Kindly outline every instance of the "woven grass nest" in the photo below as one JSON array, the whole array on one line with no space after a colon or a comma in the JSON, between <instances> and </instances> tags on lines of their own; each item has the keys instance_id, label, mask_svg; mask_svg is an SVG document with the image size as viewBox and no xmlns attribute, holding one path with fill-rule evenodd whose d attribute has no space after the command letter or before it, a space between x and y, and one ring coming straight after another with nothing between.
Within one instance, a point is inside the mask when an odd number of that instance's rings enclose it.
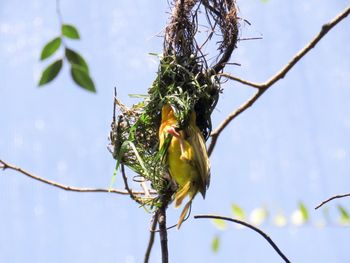
<instances>
[{"instance_id":1,"label":"woven grass nest","mask_svg":"<svg viewBox=\"0 0 350 263\"><path fill-rule=\"evenodd\" d=\"M206 140L209 138L212 128L211 115L218 101L221 90L220 78L217 74L228 60L237 42L238 28L235 5L234 1L216 1L174 1L173 10L168 26L165 31L164 50L163 55L159 56L159 68L155 79L143 101L128 108L115 97L115 103L120 113L113 121L110 136L110 141L113 157L117 160L116 171L121 163L131 169L141 178L150 182L150 186L157 194L151 197L137 200L142 204L151 208L158 207L159 196L168 192L174 192L173 183L170 179L164 159L167 148L167 142L159 149L158 131L161 120L161 111L163 106L168 103L172 105L181 130L188 125L190 115L192 111L196 112L196 123ZM209 18L215 20L223 39L219 44L217 62L214 66L209 67L205 57L196 43L195 36L199 27L195 19L201 7L205 10Z\"/></svg>"}]
</instances>

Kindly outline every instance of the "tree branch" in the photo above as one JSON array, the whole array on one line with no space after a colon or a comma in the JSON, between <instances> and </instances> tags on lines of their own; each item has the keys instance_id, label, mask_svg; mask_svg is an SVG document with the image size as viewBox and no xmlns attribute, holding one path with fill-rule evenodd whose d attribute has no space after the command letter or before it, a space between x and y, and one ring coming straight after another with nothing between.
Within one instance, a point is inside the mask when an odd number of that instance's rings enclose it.
<instances>
[{"instance_id":1,"label":"tree branch","mask_svg":"<svg viewBox=\"0 0 350 263\"><path fill-rule=\"evenodd\" d=\"M217 75L227 78L231 80L233 80L245 85L253 87L259 89L261 88L263 84L262 83L258 83L252 82L245 80L242 79L231 75L227 73L221 73Z\"/></svg>"},{"instance_id":2,"label":"tree branch","mask_svg":"<svg viewBox=\"0 0 350 263\"><path fill-rule=\"evenodd\" d=\"M350 197L350 193L345 193L347 194L342 194L333 196L321 202L320 204L315 207L315 211L316 210L325 204L335 199L343 198L346 197Z\"/></svg>"},{"instance_id":3,"label":"tree branch","mask_svg":"<svg viewBox=\"0 0 350 263\"><path fill-rule=\"evenodd\" d=\"M281 79L283 79L293 66L313 48L314 48L321 39L335 26L341 21L349 15L350 11L350 6L349 6L339 14L331 21L323 25L319 33L301 50L276 74L264 83L256 83L244 80L241 79L226 73L219 74L219 75L227 78L258 89L258 92L243 104L239 108L233 112L219 125L217 129L213 131L211 135L212 139L208 149L209 156L211 154L216 144L218 138L220 134L228 124L240 114L253 105L256 100L270 87L274 84Z\"/></svg>"},{"instance_id":4,"label":"tree branch","mask_svg":"<svg viewBox=\"0 0 350 263\"><path fill-rule=\"evenodd\" d=\"M169 261L168 246L167 229L168 230L166 226L166 212L168 205L171 201L172 196L173 192L168 190L160 196L160 201L161 205L159 209L157 211L157 217L159 228L159 233L161 246L162 258L162 263L168 263Z\"/></svg>"},{"instance_id":5,"label":"tree branch","mask_svg":"<svg viewBox=\"0 0 350 263\"><path fill-rule=\"evenodd\" d=\"M228 217L219 216L215 215L195 215L194 218L197 219L204 218L219 219L233 222L247 227L255 231L265 238L267 241L274 249L280 256L285 262L290 263L290 260L283 254L279 248L272 240L267 234L258 228L246 222Z\"/></svg>"},{"instance_id":6,"label":"tree branch","mask_svg":"<svg viewBox=\"0 0 350 263\"><path fill-rule=\"evenodd\" d=\"M6 162L0 159L0 169L4 170L9 169L20 173L29 177L33 179L52 186L68 191L79 192L97 192L112 193L124 195L128 195L131 194L127 191L116 189L91 188L82 188L71 186L66 185L49 180L35 175L19 167L17 167ZM133 191L132 194L135 195L143 195L146 194L142 191Z\"/></svg>"},{"instance_id":7,"label":"tree branch","mask_svg":"<svg viewBox=\"0 0 350 263\"><path fill-rule=\"evenodd\" d=\"M168 263L168 244L167 246L168 241L167 237L166 218L166 207L162 206L159 210L159 214L158 219L160 239L161 244L162 258L162 263Z\"/></svg>"},{"instance_id":8,"label":"tree branch","mask_svg":"<svg viewBox=\"0 0 350 263\"><path fill-rule=\"evenodd\" d=\"M154 242L156 230L156 228L158 221L157 222L158 216L158 211L156 211L153 217L152 225L150 229L150 236L148 246L145 254L144 263L148 263L149 261L150 255Z\"/></svg>"},{"instance_id":9,"label":"tree branch","mask_svg":"<svg viewBox=\"0 0 350 263\"><path fill-rule=\"evenodd\" d=\"M253 96L234 111L230 114L227 117L217 128L211 135L211 140L210 144L208 148L208 155L210 156L216 144L218 138L221 133L230 122L240 114L253 105L256 100L267 90L265 89L259 89Z\"/></svg>"}]
</instances>

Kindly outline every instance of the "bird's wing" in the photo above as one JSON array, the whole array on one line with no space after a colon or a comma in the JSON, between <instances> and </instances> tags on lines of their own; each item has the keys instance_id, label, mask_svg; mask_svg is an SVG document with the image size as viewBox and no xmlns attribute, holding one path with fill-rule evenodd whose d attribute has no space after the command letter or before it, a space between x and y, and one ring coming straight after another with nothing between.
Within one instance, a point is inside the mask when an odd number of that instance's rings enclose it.
<instances>
[{"instance_id":1,"label":"bird's wing","mask_svg":"<svg viewBox=\"0 0 350 263\"><path fill-rule=\"evenodd\" d=\"M188 129L188 136L189 134L188 140L190 144L193 148L194 154L194 163L200 175L202 185L202 189L199 189L203 195L204 196L205 196L205 192L209 185L210 179L210 164L208 156L204 139L200 131L197 126L194 125L190 125Z\"/></svg>"}]
</instances>

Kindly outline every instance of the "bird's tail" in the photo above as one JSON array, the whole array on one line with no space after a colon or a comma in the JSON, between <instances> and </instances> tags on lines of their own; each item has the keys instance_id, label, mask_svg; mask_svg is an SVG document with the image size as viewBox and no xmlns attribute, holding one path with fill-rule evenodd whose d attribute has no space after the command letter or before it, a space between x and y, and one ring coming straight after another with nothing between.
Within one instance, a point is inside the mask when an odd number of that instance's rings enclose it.
<instances>
[{"instance_id":1,"label":"bird's tail","mask_svg":"<svg viewBox=\"0 0 350 263\"><path fill-rule=\"evenodd\" d=\"M178 230L181 226L190 208L192 203L192 199L190 199L186 204L181 214L177 224L177 228Z\"/></svg>"},{"instance_id":2,"label":"bird's tail","mask_svg":"<svg viewBox=\"0 0 350 263\"><path fill-rule=\"evenodd\" d=\"M175 195L175 206L176 208L180 206L184 198L189 194L191 185L191 181L188 181L184 186L179 189Z\"/></svg>"},{"instance_id":3,"label":"bird's tail","mask_svg":"<svg viewBox=\"0 0 350 263\"><path fill-rule=\"evenodd\" d=\"M186 204L181 213L179 220L178 219L177 229L179 229L185 218L190 208L196 192L196 190L194 194L191 190L191 181L188 181L175 195L175 207L179 207L186 196L189 195L189 200Z\"/></svg>"}]
</instances>

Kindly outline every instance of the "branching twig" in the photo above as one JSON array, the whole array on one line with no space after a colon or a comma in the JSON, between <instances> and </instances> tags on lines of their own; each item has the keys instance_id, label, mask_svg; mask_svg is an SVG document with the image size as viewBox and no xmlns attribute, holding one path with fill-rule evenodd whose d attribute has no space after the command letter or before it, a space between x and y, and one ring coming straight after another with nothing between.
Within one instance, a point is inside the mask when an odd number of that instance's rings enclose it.
<instances>
[{"instance_id":1,"label":"branching twig","mask_svg":"<svg viewBox=\"0 0 350 263\"><path fill-rule=\"evenodd\" d=\"M63 24L63 20L61 11L60 6L60 0L56 0L56 11L60 25L61 27Z\"/></svg>"},{"instance_id":2,"label":"branching twig","mask_svg":"<svg viewBox=\"0 0 350 263\"><path fill-rule=\"evenodd\" d=\"M8 169L16 171L33 179L52 186L68 191L81 192L95 192L114 193L124 195L129 195L129 192L127 191L117 189L113 189L93 188L83 188L65 185L37 176L19 167L17 167L6 162L2 160L0 160L0 164L1 164L0 168L4 169L2 170ZM143 195L146 194L142 191L133 191L132 194L135 195Z\"/></svg>"},{"instance_id":3,"label":"branching twig","mask_svg":"<svg viewBox=\"0 0 350 263\"><path fill-rule=\"evenodd\" d=\"M255 231L265 238L268 242L280 256L285 262L289 263L290 261L281 251L279 248L272 240L267 234L258 228L246 222L228 217L219 216L215 215L195 215L194 218L196 219L200 218L204 218L219 219L233 222L239 224L243 225Z\"/></svg>"},{"instance_id":4,"label":"branching twig","mask_svg":"<svg viewBox=\"0 0 350 263\"><path fill-rule=\"evenodd\" d=\"M131 199L135 201L140 204L141 204L140 200L136 197L134 193L130 188L128 184L127 177L125 171L125 169L124 164L121 164L121 171L124 183L125 189L128 193ZM147 193L145 193L147 196L148 191Z\"/></svg>"},{"instance_id":5,"label":"branching twig","mask_svg":"<svg viewBox=\"0 0 350 263\"><path fill-rule=\"evenodd\" d=\"M316 210L325 204L335 199L343 198L346 197L350 197L350 193L345 193L347 194L342 194L333 196L321 202L320 204L315 207L315 211Z\"/></svg>"},{"instance_id":6,"label":"branching twig","mask_svg":"<svg viewBox=\"0 0 350 263\"><path fill-rule=\"evenodd\" d=\"M150 236L148 246L145 254L144 263L148 263L149 261L150 255L154 242L156 230L157 225L158 221L158 211L156 211L154 215L152 220L152 224L150 230Z\"/></svg>"},{"instance_id":7,"label":"branching twig","mask_svg":"<svg viewBox=\"0 0 350 263\"><path fill-rule=\"evenodd\" d=\"M323 25L319 33L300 51L282 68L279 72L264 83L256 83L244 80L230 75L226 73L219 74L227 78L258 89L258 92L243 104L239 108L233 112L219 125L217 129L213 131L211 135L212 139L210 144L208 148L208 153L211 154L216 144L218 138L220 134L230 122L247 109L270 87L285 76L293 66L313 48L314 48L319 41L336 25L342 20L349 15L350 11L350 6L349 6L332 20L328 23Z\"/></svg>"},{"instance_id":8,"label":"branching twig","mask_svg":"<svg viewBox=\"0 0 350 263\"><path fill-rule=\"evenodd\" d=\"M208 155L210 156L216 144L218 138L220 134L229 123L236 117L247 109L254 104L254 102L267 90L265 89L260 89L253 96L233 112L227 116L227 117L211 135L211 140L210 144L208 148Z\"/></svg>"}]
</instances>

